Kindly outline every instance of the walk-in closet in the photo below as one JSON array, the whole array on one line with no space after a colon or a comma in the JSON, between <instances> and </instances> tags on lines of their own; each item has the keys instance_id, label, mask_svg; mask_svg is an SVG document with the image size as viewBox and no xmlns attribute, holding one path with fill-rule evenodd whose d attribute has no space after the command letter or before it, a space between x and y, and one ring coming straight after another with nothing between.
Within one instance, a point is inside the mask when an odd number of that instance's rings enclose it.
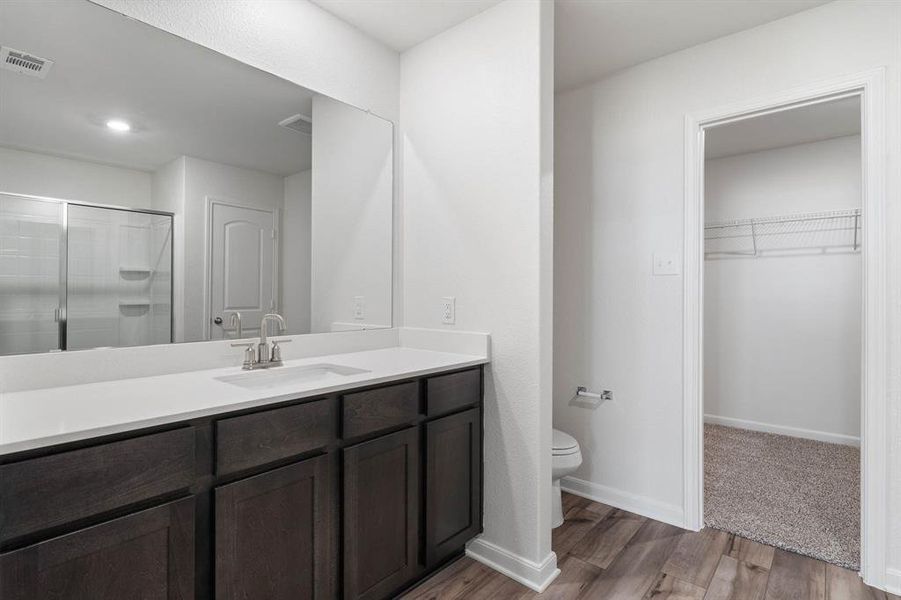
<instances>
[{"instance_id":1,"label":"walk-in closet","mask_svg":"<svg viewBox=\"0 0 901 600\"><path fill-rule=\"evenodd\" d=\"M858 95L774 112L714 127L706 130L704 181L705 211L704 295L703 304L704 500L706 525L849 568L860 568L860 502L862 263L861 242L866 225L861 214L861 121Z\"/></svg>"}]
</instances>

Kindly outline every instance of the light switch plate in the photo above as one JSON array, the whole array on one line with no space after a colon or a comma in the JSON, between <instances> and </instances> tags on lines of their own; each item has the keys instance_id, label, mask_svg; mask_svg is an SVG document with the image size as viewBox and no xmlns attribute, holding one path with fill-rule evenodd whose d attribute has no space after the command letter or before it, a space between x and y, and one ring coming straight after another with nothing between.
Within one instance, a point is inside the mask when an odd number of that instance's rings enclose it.
<instances>
[{"instance_id":1,"label":"light switch plate","mask_svg":"<svg viewBox=\"0 0 901 600\"><path fill-rule=\"evenodd\" d=\"M365 305L364 296L355 296L353 299L353 318L356 320L363 320L365 317Z\"/></svg>"},{"instance_id":2,"label":"light switch plate","mask_svg":"<svg viewBox=\"0 0 901 600\"><path fill-rule=\"evenodd\" d=\"M656 276L662 276L679 275L681 271L681 263L680 258L677 254L663 253L654 253L653 258L653 274Z\"/></svg>"},{"instance_id":3,"label":"light switch plate","mask_svg":"<svg viewBox=\"0 0 901 600\"><path fill-rule=\"evenodd\" d=\"M455 324L455 297L442 297L442 324Z\"/></svg>"}]
</instances>

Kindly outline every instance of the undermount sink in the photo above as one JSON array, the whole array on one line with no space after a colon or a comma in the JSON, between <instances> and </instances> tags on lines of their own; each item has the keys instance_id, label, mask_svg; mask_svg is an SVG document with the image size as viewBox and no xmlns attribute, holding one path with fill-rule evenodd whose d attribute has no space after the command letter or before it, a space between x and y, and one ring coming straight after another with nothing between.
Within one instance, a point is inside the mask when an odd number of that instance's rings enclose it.
<instances>
[{"instance_id":1,"label":"undermount sink","mask_svg":"<svg viewBox=\"0 0 901 600\"><path fill-rule=\"evenodd\" d=\"M304 383L311 382L326 383L329 379L339 382L342 378L352 375L370 373L368 370L326 363L290 367L273 367L269 369L243 372L238 374L216 377L215 380L248 389L262 389L278 387L295 383Z\"/></svg>"}]
</instances>

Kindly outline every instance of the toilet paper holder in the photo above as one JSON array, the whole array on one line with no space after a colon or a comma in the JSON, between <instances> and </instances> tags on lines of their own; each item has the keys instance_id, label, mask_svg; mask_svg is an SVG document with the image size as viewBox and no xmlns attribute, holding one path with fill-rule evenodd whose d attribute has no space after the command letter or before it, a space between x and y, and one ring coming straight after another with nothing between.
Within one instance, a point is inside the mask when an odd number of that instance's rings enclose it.
<instances>
[{"instance_id":1,"label":"toilet paper holder","mask_svg":"<svg viewBox=\"0 0 901 600\"><path fill-rule=\"evenodd\" d=\"M604 401L613 401L613 392L610 390L603 390L600 392L591 392L584 386L577 386L576 396Z\"/></svg>"}]
</instances>

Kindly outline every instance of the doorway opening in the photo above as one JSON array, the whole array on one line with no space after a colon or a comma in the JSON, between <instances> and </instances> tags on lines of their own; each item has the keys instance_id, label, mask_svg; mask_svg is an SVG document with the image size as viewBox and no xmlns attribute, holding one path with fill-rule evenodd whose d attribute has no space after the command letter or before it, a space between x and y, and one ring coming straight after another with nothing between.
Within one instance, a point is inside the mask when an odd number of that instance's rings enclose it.
<instances>
[{"instance_id":1,"label":"doorway opening","mask_svg":"<svg viewBox=\"0 0 901 600\"><path fill-rule=\"evenodd\" d=\"M714 126L705 131L704 190L703 408L704 412L704 524L750 539L858 571L860 546L861 262L861 174L860 99L857 95Z\"/></svg>"},{"instance_id":2,"label":"doorway opening","mask_svg":"<svg viewBox=\"0 0 901 600\"><path fill-rule=\"evenodd\" d=\"M787 242L792 235L820 250L809 257L856 260L860 262L856 289L860 308L856 315L860 330L855 350L852 323L835 335L850 345L841 352L855 354L859 365L859 462L855 462L860 481L859 514L853 505L854 489L840 494L859 517L859 554L850 542L846 556L856 557L864 582L877 588L885 583L885 532L886 404L885 223L884 71L876 70L793 89L772 96L686 116L685 236L683 393L684 409L684 499L686 528L701 530L705 521L705 459L704 434L708 386L707 375L705 281L711 250L736 252L736 258L716 261L718 270L730 265L777 262L766 254L786 254L784 261L797 260L811 249ZM705 211L705 144L715 142L715 129L732 124L750 126L756 120L770 115L788 117L805 108L833 109L845 100L858 102L860 119L859 207L789 207L785 212L746 216L723 216L716 222ZM835 432L839 436L818 440L813 427L796 424L777 431L755 431L747 424L756 420L744 413L740 423L709 419L708 429L739 424L752 436L783 435L787 443L826 444L855 452L853 429ZM781 351L786 342L774 342L772 338L755 347L746 347L738 353L753 365ZM752 396L757 403L786 377L786 364L780 363L775 374L760 373L750 381L755 386L770 385ZM779 332L798 324L774 321L765 327L745 322L745 335ZM725 225L720 221L731 221L736 237L712 235L705 225ZM812 239L837 234L840 229L851 237L849 247L840 250L841 242ZM797 449L790 449L781 454L792 459L768 458L771 464L799 462ZM781 293L801 283L788 278L783 288L772 287L771 293ZM812 476L816 467L792 465L797 474ZM804 538L808 546L792 549L805 551L824 544ZM803 366L817 365L818 345ZM806 322L814 320L816 309L799 313ZM760 290L745 287L745 297L752 297ZM743 462L753 462L747 444ZM738 444L726 435L719 443ZM779 182L775 176L758 184ZM760 268L746 265L738 269L746 271ZM727 246L748 241L749 247ZM777 500L771 496L768 500L772 510ZM718 378L727 373L720 364ZM841 559L820 555L839 564ZM838 462L830 463L830 470L837 470ZM825 299L813 305L823 309ZM771 244L781 237L782 244ZM793 161L784 161L786 169Z\"/></svg>"}]
</instances>

